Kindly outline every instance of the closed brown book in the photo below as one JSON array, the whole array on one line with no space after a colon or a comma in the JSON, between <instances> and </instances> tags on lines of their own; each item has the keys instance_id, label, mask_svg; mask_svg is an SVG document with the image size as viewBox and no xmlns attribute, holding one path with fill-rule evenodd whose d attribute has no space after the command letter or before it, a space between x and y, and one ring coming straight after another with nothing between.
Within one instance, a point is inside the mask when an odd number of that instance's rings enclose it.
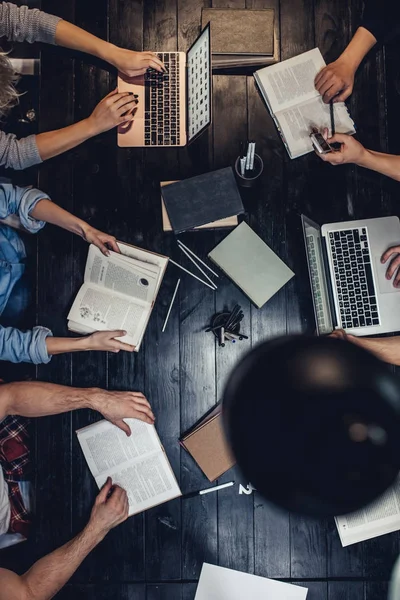
<instances>
[{"instance_id":1,"label":"closed brown book","mask_svg":"<svg viewBox=\"0 0 400 600\"><path fill-rule=\"evenodd\" d=\"M250 9L233 9L203 8L202 13L202 28L211 22L212 50L213 57L218 54L251 55L262 55L271 58L274 54L274 27L275 11L271 9L254 10Z\"/></svg>"},{"instance_id":2,"label":"closed brown book","mask_svg":"<svg viewBox=\"0 0 400 600\"><path fill-rule=\"evenodd\" d=\"M211 482L218 478L235 464L235 460L229 447L223 430L221 410L214 410L212 416L207 418L196 428L181 439L182 446L188 451L209 480Z\"/></svg>"}]
</instances>

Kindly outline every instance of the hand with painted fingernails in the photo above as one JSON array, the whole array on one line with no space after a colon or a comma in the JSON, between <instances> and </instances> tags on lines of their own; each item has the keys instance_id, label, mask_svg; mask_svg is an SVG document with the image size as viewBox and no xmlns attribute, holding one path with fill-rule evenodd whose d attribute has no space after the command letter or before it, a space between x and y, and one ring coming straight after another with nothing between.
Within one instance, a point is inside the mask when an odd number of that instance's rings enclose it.
<instances>
[{"instance_id":1,"label":"hand with painted fingernails","mask_svg":"<svg viewBox=\"0 0 400 600\"><path fill-rule=\"evenodd\" d=\"M150 67L161 73L167 71L163 63L158 57L156 53L148 51L142 52L138 52L117 47L115 47L109 60L118 70L121 73L128 77L135 77L144 74Z\"/></svg>"},{"instance_id":2,"label":"hand with painted fingernails","mask_svg":"<svg viewBox=\"0 0 400 600\"><path fill-rule=\"evenodd\" d=\"M135 115L138 103L138 96L130 92L121 92L120 94L116 88L101 100L87 120L89 125L91 135L95 135L107 131L124 123L134 120Z\"/></svg>"}]
</instances>

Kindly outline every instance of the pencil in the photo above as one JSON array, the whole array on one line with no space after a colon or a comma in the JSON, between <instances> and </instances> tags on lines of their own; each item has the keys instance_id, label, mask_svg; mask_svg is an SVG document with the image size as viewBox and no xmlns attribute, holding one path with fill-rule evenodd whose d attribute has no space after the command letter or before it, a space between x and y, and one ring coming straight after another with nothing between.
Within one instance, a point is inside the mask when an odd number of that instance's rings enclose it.
<instances>
[{"instance_id":1,"label":"pencil","mask_svg":"<svg viewBox=\"0 0 400 600\"><path fill-rule=\"evenodd\" d=\"M202 283L214 291L215 291L216 288L211 286L211 285L206 282L179 264L174 261L170 258L169 257L169 262L171 263Z\"/></svg>"},{"instance_id":2,"label":"pencil","mask_svg":"<svg viewBox=\"0 0 400 600\"><path fill-rule=\"evenodd\" d=\"M166 318L163 325L162 332L164 332L170 315L172 307L174 303L175 299L180 283L180 281L182 280L178 279L172 298L170 304L166 317Z\"/></svg>"},{"instance_id":3,"label":"pencil","mask_svg":"<svg viewBox=\"0 0 400 600\"><path fill-rule=\"evenodd\" d=\"M331 129L331 136L332 138L335 134L335 130L334 111L334 105L332 100L330 103L330 111Z\"/></svg>"},{"instance_id":4,"label":"pencil","mask_svg":"<svg viewBox=\"0 0 400 600\"><path fill-rule=\"evenodd\" d=\"M205 277L214 287L216 290L217 288L217 287L211 279L205 272L196 262L194 258L192 258L190 254L180 245L178 245L180 250L185 254L188 258L196 267Z\"/></svg>"},{"instance_id":5,"label":"pencil","mask_svg":"<svg viewBox=\"0 0 400 600\"><path fill-rule=\"evenodd\" d=\"M203 261L191 250L178 239L177 238L177 243L184 248L195 258L205 267L215 276L218 277L220 276Z\"/></svg>"}]
</instances>

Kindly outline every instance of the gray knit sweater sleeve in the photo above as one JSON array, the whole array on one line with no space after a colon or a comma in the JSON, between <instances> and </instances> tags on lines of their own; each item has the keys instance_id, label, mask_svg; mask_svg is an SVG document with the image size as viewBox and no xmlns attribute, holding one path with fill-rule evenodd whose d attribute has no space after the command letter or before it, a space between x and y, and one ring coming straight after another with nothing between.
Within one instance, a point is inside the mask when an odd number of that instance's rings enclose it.
<instances>
[{"instance_id":1,"label":"gray knit sweater sleeve","mask_svg":"<svg viewBox=\"0 0 400 600\"><path fill-rule=\"evenodd\" d=\"M30 9L26 6L19 7L13 3L5 2L0 2L0 37L5 37L9 40L19 42L26 41L30 43L37 41L51 44L55 44L55 38L56 28L60 18L46 13L36 9Z\"/></svg>"},{"instance_id":2,"label":"gray knit sweater sleeve","mask_svg":"<svg viewBox=\"0 0 400 600\"><path fill-rule=\"evenodd\" d=\"M0 130L0 165L17 170L22 170L34 165L42 162L37 146L35 135L31 135L25 138L19 139L13 134L7 134Z\"/></svg>"}]
</instances>

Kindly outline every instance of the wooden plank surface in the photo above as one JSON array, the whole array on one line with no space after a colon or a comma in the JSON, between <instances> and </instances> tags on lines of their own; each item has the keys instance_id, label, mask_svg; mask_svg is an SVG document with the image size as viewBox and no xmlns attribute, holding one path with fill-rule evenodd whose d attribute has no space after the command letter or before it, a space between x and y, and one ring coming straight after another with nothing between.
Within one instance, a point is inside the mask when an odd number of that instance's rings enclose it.
<instances>
[{"instance_id":1,"label":"wooden plank surface","mask_svg":"<svg viewBox=\"0 0 400 600\"><path fill-rule=\"evenodd\" d=\"M241 140L254 139L265 164L259 187L243 196L249 224L296 273L296 277L260 310L252 306L235 286L221 276L217 294L169 265L140 353L108 356L104 353L55 357L49 365L38 368L39 378L66 384L140 390L148 396L157 417L156 427L184 493L210 484L177 442L178 436L202 416L222 395L226 379L239 357L258 342L284 333L313 332L314 323L299 215L302 211L320 223L347 218L397 213L398 184L353 166L330 167L311 154L291 161L250 76L214 76L214 123L192 147L181 149L117 149L114 130L40 167L39 183L61 205L119 238L163 253L186 265L172 234L162 233L159 181L187 177L235 163ZM390 570L399 548L398 533L342 549L333 521L315 521L276 510L257 493L240 496L236 487L207 497L173 501L131 519L109 535L89 557L59 598L115 598L145 600L193 600L203 560L264 576L289 579L309 588L308 600L384 600ZM187 50L200 31L201 7L274 8L280 17L279 35L282 60L318 46L327 61L335 60L349 39L358 19L362 0L209 0L99 0L95 3L70 1L42 5L115 44L136 50ZM39 420L36 438L38 497L37 532L22 552L11 551L4 563L17 569L66 540L86 522L97 491L76 440L75 429L99 418L98 414L82 411L76 414ZM116 71L88 57L55 48L43 49L40 129L56 128L89 115L94 106L115 85ZM398 45L394 44L366 58L357 75L355 91L349 103L359 139L370 148L399 152L398 87ZM88 245L49 226L39 237L37 319L61 335L66 334L66 313L82 281ZM203 331L213 314L238 302L246 313L242 328L250 332L250 341L217 349L213 337ZM182 240L203 258L226 232L207 232L183 234ZM182 283L165 334L160 332L178 276ZM236 468L220 479L242 481Z\"/></svg>"}]
</instances>

